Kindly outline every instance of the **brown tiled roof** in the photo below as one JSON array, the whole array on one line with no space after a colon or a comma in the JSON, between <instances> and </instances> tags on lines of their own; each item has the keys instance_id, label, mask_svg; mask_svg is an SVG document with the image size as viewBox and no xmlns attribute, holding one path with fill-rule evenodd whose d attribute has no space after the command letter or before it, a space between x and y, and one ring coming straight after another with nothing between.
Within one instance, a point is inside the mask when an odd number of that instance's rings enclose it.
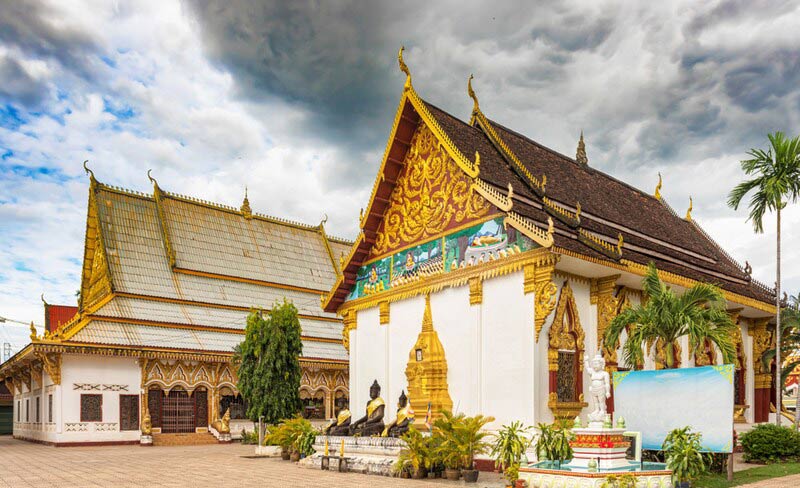
<instances>
[{"instance_id":1,"label":"brown tiled roof","mask_svg":"<svg viewBox=\"0 0 800 488\"><path fill-rule=\"evenodd\" d=\"M693 222L682 219L664 202L598 170L580 163L489 120L495 132L534 177L546 176L546 196L560 204L573 208L580 202L582 210L580 227L615 243L619 234L624 237L623 259L645 265L652 261L662 270L699 281L712 282L731 292L770 303L774 300L774 291L752 281L742 268ZM514 211L543 224L549 215L542 209L542 201L532 190L531 184L520 175L480 127L470 125L428 103L428 109L463 154L474 154L476 150L481 154L480 178L504 192L510 182L515 194ZM556 227L555 246L606 262L613 260L577 240L576 230L554 218Z\"/></svg>"}]
</instances>

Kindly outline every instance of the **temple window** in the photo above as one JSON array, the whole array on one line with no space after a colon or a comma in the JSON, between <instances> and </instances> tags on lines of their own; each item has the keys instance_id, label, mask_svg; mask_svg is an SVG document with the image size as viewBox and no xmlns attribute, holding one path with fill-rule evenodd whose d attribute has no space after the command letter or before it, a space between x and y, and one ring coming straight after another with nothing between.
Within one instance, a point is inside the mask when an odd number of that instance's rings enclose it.
<instances>
[{"instance_id":1,"label":"temple window","mask_svg":"<svg viewBox=\"0 0 800 488\"><path fill-rule=\"evenodd\" d=\"M80 422L102 422L102 394L82 394L80 400Z\"/></svg>"},{"instance_id":2,"label":"temple window","mask_svg":"<svg viewBox=\"0 0 800 488\"><path fill-rule=\"evenodd\" d=\"M53 394L49 394L48 397L48 423L53 423Z\"/></svg>"},{"instance_id":3,"label":"temple window","mask_svg":"<svg viewBox=\"0 0 800 488\"><path fill-rule=\"evenodd\" d=\"M120 431L139 430L139 395L120 395Z\"/></svg>"},{"instance_id":4,"label":"temple window","mask_svg":"<svg viewBox=\"0 0 800 488\"><path fill-rule=\"evenodd\" d=\"M225 394L220 397L220 414L223 415L230 407L230 419L246 419L247 405L245 401L241 395Z\"/></svg>"},{"instance_id":5,"label":"temple window","mask_svg":"<svg viewBox=\"0 0 800 488\"><path fill-rule=\"evenodd\" d=\"M562 288L553 322L549 332L548 364L549 372L549 399L548 404L556 418L573 419L580 411L583 404L582 386L584 347L584 332L582 328L573 292L569 282L565 282Z\"/></svg>"},{"instance_id":6,"label":"temple window","mask_svg":"<svg viewBox=\"0 0 800 488\"><path fill-rule=\"evenodd\" d=\"M26 409L25 421L26 423L30 422L30 410L29 399L26 399L25 402L25 411Z\"/></svg>"},{"instance_id":7,"label":"temple window","mask_svg":"<svg viewBox=\"0 0 800 488\"><path fill-rule=\"evenodd\" d=\"M36 424L41 422L40 413L40 398L38 395L35 399L35 420Z\"/></svg>"},{"instance_id":8,"label":"temple window","mask_svg":"<svg viewBox=\"0 0 800 488\"><path fill-rule=\"evenodd\" d=\"M321 390L316 390L313 394L304 389L300 391L300 396L302 403L302 416L307 419L326 419L325 402L325 393Z\"/></svg>"}]
</instances>

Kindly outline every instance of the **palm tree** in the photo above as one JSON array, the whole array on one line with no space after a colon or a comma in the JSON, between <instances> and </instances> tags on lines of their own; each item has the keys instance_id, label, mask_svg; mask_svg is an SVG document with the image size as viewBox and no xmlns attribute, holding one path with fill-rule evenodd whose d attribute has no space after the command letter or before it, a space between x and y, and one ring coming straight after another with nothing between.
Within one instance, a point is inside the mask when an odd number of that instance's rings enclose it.
<instances>
[{"instance_id":1,"label":"palm tree","mask_svg":"<svg viewBox=\"0 0 800 488\"><path fill-rule=\"evenodd\" d=\"M722 353L725 363L733 363L735 356L735 347L731 338L735 326L725 308L724 296L720 289L713 285L705 283L696 284L678 296L674 291L660 280L656 266L651 262L642 283L647 300L642 304L625 309L610 323L605 333L604 344L617 344L623 331L629 330L627 340L623 347L623 356L627 364L634 368L640 367L644 362L644 351L654 344L660 342L664 345L666 368L675 368L675 357L674 345L679 338L688 335L690 351L694 352L703 348L707 340L716 345Z\"/></svg>"},{"instance_id":2,"label":"palm tree","mask_svg":"<svg viewBox=\"0 0 800 488\"><path fill-rule=\"evenodd\" d=\"M800 365L800 360L796 356L800 350L800 293L796 297L791 297L791 305L783 309L781 313L782 336L781 349L781 354L787 357L791 357L795 355L794 359L785 365L782 369L780 384L785 385L789 375ZM765 367L769 367L769 364L775 359L777 352L776 348L765 351L761 359ZM800 401L795 404L795 416L794 425L796 430L800 421ZM797 393L800 400L800 389Z\"/></svg>"},{"instance_id":3,"label":"palm tree","mask_svg":"<svg viewBox=\"0 0 800 488\"><path fill-rule=\"evenodd\" d=\"M795 202L800 194L800 136L790 140L781 132L768 135L771 147L766 150L752 148L748 153L752 158L741 162L742 168L747 176L752 178L744 181L735 187L729 194L728 205L737 210L747 193L753 192L748 205L750 212L748 218L753 224L756 233L763 233L763 217L767 211L775 211L777 220L776 261L776 310L781 310L781 210L790 202ZM782 390L780 353L781 349L781 313L776 314L776 373L775 382L777 411L781 412L781 394ZM781 414L775 416L777 425L781 424Z\"/></svg>"}]
</instances>

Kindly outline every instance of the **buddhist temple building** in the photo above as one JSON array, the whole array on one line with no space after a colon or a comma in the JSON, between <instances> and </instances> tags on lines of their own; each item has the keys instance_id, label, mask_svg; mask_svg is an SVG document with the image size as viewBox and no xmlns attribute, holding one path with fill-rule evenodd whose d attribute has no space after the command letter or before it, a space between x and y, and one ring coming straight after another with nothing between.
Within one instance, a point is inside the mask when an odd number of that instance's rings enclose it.
<instances>
[{"instance_id":1,"label":"buddhist temple building","mask_svg":"<svg viewBox=\"0 0 800 488\"><path fill-rule=\"evenodd\" d=\"M13 395L13 436L56 445L140 442L143 419L149 417L153 434L186 433L211 436L216 422L230 409L230 432L235 435L254 424L245 419L245 406L237 388L236 366L232 363L234 347L243 340L247 316L253 308L265 310L286 298L298 308L303 340L301 396L306 417L331 418L349 403L348 356L341 342L342 322L334 313L322 311L319 301L337 279L339 269L336 257L350 249L350 242L327 235L323 224L305 225L251 212L247 196L239 209L166 192L153 180L153 194L145 194L103 184L90 175L83 267L78 308L72 309L45 304L46 332L41 336L31 331L31 343L0 367L0 378Z\"/></svg>"},{"instance_id":2,"label":"buddhist temple building","mask_svg":"<svg viewBox=\"0 0 800 488\"><path fill-rule=\"evenodd\" d=\"M400 52L398 59L406 81L369 200L361 215L358 234L325 301L324 310L344 317L343 343L349 350L351 411L359 412L368 399L368 386L377 378L387 399L395 399L405 390L415 411L425 411L428 403L462 412L495 416L497 426L519 419L527 424L573 418L587 408L582 386L588 382L583 359L601 349L609 371L629 369L622 359L621 344L601 344L605 328L622 309L642 301L641 280L649 263L655 263L662 279L678 292L702 281L721 286L736 329L735 416L738 422L763 422L769 418L771 376L758 359L773 342L771 324L776 311L774 290L751 279L749 266L738 263L705 233L689 209L684 216L674 211L661 195L661 180L653 191L644 192L593 168L582 133L575 158L565 156L487 117L469 80L467 89L473 110L465 122L420 98ZM711 346L692 352L685 337L677 345L680 367L721 363L721 355ZM664 344L653 344L643 367L650 369L664 367ZM608 406L613 412L613 395Z\"/></svg>"}]
</instances>

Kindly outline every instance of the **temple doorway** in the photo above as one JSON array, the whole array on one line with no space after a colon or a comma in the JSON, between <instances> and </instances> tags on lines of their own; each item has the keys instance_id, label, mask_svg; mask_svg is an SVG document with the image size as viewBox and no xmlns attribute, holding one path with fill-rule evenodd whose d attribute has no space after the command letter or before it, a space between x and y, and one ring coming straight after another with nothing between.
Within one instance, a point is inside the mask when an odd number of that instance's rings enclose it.
<instances>
[{"instance_id":1,"label":"temple doorway","mask_svg":"<svg viewBox=\"0 0 800 488\"><path fill-rule=\"evenodd\" d=\"M195 428L198 424L205 426L207 419L207 396L205 390L197 390L190 395L186 390L175 388L163 397L161 408L161 433L191 433L195 432Z\"/></svg>"}]
</instances>

